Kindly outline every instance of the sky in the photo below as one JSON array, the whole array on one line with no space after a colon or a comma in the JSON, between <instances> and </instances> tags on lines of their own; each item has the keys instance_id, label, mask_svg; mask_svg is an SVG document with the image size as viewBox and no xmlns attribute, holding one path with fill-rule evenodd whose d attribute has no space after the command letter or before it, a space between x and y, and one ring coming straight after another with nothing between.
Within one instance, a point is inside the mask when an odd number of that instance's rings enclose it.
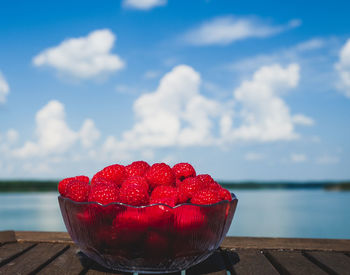
<instances>
[{"instance_id":1,"label":"sky","mask_svg":"<svg viewBox=\"0 0 350 275\"><path fill-rule=\"evenodd\" d=\"M220 180L294 180L299 181L322 180L350 180L350 37L349 2L285 1L282 6L279 1L161 0L83 1L6 1L1 1L0 16L0 179L56 179L83 174L90 177L105 166L116 163L128 164L136 160L144 160L150 163L163 162L173 165L178 162L190 162L199 173L207 173Z\"/></svg>"}]
</instances>

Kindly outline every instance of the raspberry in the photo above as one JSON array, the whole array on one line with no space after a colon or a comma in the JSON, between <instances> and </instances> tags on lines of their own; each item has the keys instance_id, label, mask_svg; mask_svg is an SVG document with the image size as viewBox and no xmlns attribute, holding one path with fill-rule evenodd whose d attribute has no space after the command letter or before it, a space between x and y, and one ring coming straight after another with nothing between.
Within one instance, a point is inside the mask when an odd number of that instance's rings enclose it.
<instances>
[{"instance_id":1,"label":"raspberry","mask_svg":"<svg viewBox=\"0 0 350 275\"><path fill-rule=\"evenodd\" d=\"M219 184L215 181L208 183L207 188L212 189L218 191L220 191L222 188L220 184Z\"/></svg>"},{"instance_id":2,"label":"raspberry","mask_svg":"<svg viewBox=\"0 0 350 275\"><path fill-rule=\"evenodd\" d=\"M94 177L93 180L93 182L92 186L103 184L101 185L110 185L114 187L114 188L118 188L118 190L120 186L114 182L110 180L104 179L106 178Z\"/></svg>"},{"instance_id":3,"label":"raspberry","mask_svg":"<svg viewBox=\"0 0 350 275\"><path fill-rule=\"evenodd\" d=\"M91 182L92 185L96 183L97 179L103 179L114 182L117 186L120 186L124 180L126 176L125 175L125 168L123 165L115 164L106 167L100 171L95 174L92 179Z\"/></svg>"},{"instance_id":4,"label":"raspberry","mask_svg":"<svg viewBox=\"0 0 350 275\"><path fill-rule=\"evenodd\" d=\"M211 183L215 182L213 178L210 175L206 174L199 174L201 175L197 175L197 178L201 181L203 185L207 185Z\"/></svg>"},{"instance_id":5,"label":"raspberry","mask_svg":"<svg viewBox=\"0 0 350 275\"><path fill-rule=\"evenodd\" d=\"M145 178L138 176L136 177L131 177L124 181L120 189L120 195L119 193L120 201L121 202L127 204L136 206L147 205L149 201L149 196L148 192L149 186Z\"/></svg>"},{"instance_id":6,"label":"raspberry","mask_svg":"<svg viewBox=\"0 0 350 275\"><path fill-rule=\"evenodd\" d=\"M196 175L195 168L194 170L193 166L188 163L178 163L174 165L172 169L175 175L176 179L178 179L181 181L182 181L186 178L191 177L195 177Z\"/></svg>"},{"instance_id":7,"label":"raspberry","mask_svg":"<svg viewBox=\"0 0 350 275\"><path fill-rule=\"evenodd\" d=\"M147 217L149 224L149 226L151 226L157 229L158 231L161 230L165 232L169 232L171 229L173 225L173 218L174 214L173 213L173 209L163 205L153 205L155 206L150 206L145 208L145 213Z\"/></svg>"},{"instance_id":8,"label":"raspberry","mask_svg":"<svg viewBox=\"0 0 350 275\"><path fill-rule=\"evenodd\" d=\"M150 166L147 162L143 161L136 161L125 167L126 176L128 177L137 176L143 176L150 167Z\"/></svg>"},{"instance_id":9,"label":"raspberry","mask_svg":"<svg viewBox=\"0 0 350 275\"><path fill-rule=\"evenodd\" d=\"M92 186L88 197L88 201L91 202L96 202L100 203L104 205L108 204L112 202L118 202L119 198L119 189L110 184L106 184L100 183Z\"/></svg>"},{"instance_id":10,"label":"raspberry","mask_svg":"<svg viewBox=\"0 0 350 275\"><path fill-rule=\"evenodd\" d=\"M196 177L189 177L191 178L186 178L179 186L178 188L179 192L179 202L182 203L188 202L192 198L193 194L202 189L202 182Z\"/></svg>"},{"instance_id":11,"label":"raspberry","mask_svg":"<svg viewBox=\"0 0 350 275\"><path fill-rule=\"evenodd\" d=\"M146 178L152 189L153 189L157 186L162 185L174 185L175 181L175 177L174 173L171 168L167 164L163 163L155 163L148 169L145 175Z\"/></svg>"},{"instance_id":12,"label":"raspberry","mask_svg":"<svg viewBox=\"0 0 350 275\"><path fill-rule=\"evenodd\" d=\"M176 210L175 211L174 228L179 232L184 233L188 232L189 233L193 232L193 230L198 230L206 224L207 220L206 216L203 214L198 206L189 205L185 205L174 209Z\"/></svg>"},{"instance_id":13,"label":"raspberry","mask_svg":"<svg viewBox=\"0 0 350 275\"><path fill-rule=\"evenodd\" d=\"M144 213L142 209L134 208L129 207L124 211L117 215L113 222L113 226L118 234L122 238L122 242L128 245L131 243L137 243L144 235L146 231L147 233L148 223L147 217Z\"/></svg>"},{"instance_id":14,"label":"raspberry","mask_svg":"<svg viewBox=\"0 0 350 275\"><path fill-rule=\"evenodd\" d=\"M90 185L86 182L82 181L71 181L71 182L67 184L66 191L66 197L74 201L81 202L85 202L87 201L90 189Z\"/></svg>"},{"instance_id":15,"label":"raspberry","mask_svg":"<svg viewBox=\"0 0 350 275\"><path fill-rule=\"evenodd\" d=\"M191 200L192 203L196 204L205 205L214 204L220 201L220 198L217 191L212 189L203 189L205 190L201 190L194 194Z\"/></svg>"},{"instance_id":16,"label":"raspberry","mask_svg":"<svg viewBox=\"0 0 350 275\"><path fill-rule=\"evenodd\" d=\"M162 186L157 186L153 191L150 197L150 202L151 204L158 203L163 203L173 207L177 204L179 195L177 190L175 187L171 186L166 186L160 185Z\"/></svg>"},{"instance_id":17,"label":"raspberry","mask_svg":"<svg viewBox=\"0 0 350 275\"><path fill-rule=\"evenodd\" d=\"M81 176L72 177L68 178L66 178L60 181L58 185L58 189L59 193L63 196L66 196L66 190L67 184L73 181L82 181L88 183L89 183L89 178L86 176L81 175Z\"/></svg>"},{"instance_id":18,"label":"raspberry","mask_svg":"<svg viewBox=\"0 0 350 275\"><path fill-rule=\"evenodd\" d=\"M228 192L230 191L224 188L221 188L218 194L221 200L226 200L230 201L232 200L232 196L230 192Z\"/></svg>"}]
</instances>

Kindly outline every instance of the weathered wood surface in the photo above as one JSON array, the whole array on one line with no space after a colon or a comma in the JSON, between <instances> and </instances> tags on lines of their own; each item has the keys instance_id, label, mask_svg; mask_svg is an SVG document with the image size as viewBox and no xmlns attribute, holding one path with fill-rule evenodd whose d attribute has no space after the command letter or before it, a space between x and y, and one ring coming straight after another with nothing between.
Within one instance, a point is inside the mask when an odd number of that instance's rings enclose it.
<instances>
[{"instance_id":1,"label":"weathered wood surface","mask_svg":"<svg viewBox=\"0 0 350 275\"><path fill-rule=\"evenodd\" d=\"M268 274L305 274L309 275L316 274L350 274L350 240L302 239L227 237L220 248L204 262L185 271L189 275L209 274L214 275L223 275L229 272L233 275ZM26 232L0 231L0 274L51 274L55 275L70 274L88 274L92 275L115 274L132 274L111 271L104 268L87 258L73 243L67 233L59 232ZM181 275L180 271L170 275Z\"/></svg>"}]
</instances>

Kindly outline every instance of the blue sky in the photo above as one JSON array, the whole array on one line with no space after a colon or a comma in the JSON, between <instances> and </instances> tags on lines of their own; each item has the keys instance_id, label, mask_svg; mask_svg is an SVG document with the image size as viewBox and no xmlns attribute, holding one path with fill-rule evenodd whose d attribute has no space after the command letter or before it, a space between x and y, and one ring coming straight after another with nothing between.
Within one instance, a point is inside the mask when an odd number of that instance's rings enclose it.
<instances>
[{"instance_id":1,"label":"blue sky","mask_svg":"<svg viewBox=\"0 0 350 275\"><path fill-rule=\"evenodd\" d=\"M90 176L106 165L114 163L127 164L135 160L143 159L151 163L164 161L170 164L186 161L192 163L199 173L209 173L219 180L342 180L350 178L350 126L350 23L347 12L350 6L346 1L332 1L332 5L315 1L292 1L281 6L278 1L222 1L125 0L121 1L42 1L16 3L3 0L0 13L0 178L59 178L82 174Z\"/></svg>"}]
</instances>

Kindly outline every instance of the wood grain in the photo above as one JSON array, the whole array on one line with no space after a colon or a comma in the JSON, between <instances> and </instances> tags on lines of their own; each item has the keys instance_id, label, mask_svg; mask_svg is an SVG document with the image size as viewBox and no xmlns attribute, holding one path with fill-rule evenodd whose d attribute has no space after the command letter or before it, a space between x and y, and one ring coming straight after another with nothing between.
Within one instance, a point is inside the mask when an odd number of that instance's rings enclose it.
<instances>
[{"instance_id":1,"label":"wood grain","mask_svg":"<svg viewBox=\"0 0 350 275\"><path fill-rule=\"evenodd\" d=\"M291 251L280 251L272 250L267 252L264 252L267 257L274 266L280 273L285 274L298 275L303 274L314 275L324 275L329 274L302 255L301 252Z\"/></svg>"},{"instance_id":2,"label":"wood grain","mask_svg":"<svg viewBox=\"0 0 350 275\"><path fill-rule=\"evenodd\" d=\"M327 252L319 251L311 251L307 252L304 252L305 256L318 265L323 267L323 269L328 270L328 272L335 274L335 273L342 274L346 274L350 275L350 257L347 256L342 253Z\"/></svg>"},{"instance_id":3,"label":"wood grain","mask_svg":"<svg viewBox=\"0 0 350 275\"><path fill-rule=\"evenodd\" d=\"M238 275L249 275L253 274L270 275L278 275L279 273L269 261L265 256L261 250L251 249L244 249L235 251L238 253L239 261L233 265L234 273Z\"/></svg>"},{"instance_id":4,"label":"wood grain","mask_svg":"<svg viewBox=\"0 0 350 275\"><path fill-rule=\"evenodd\" d=\"M42 266L47 262L51 260L56 255L66 248L66 245L62 244L40 243L25 253L17 257L11 261L0 268L0 274L29 274L34 272Z\"/></svg>"},{"instance_id":5,"label":"wood grain","mask_svg":"<svg viewBox=\"0 0 350 275\"><path fill-rule=\"evenodd\" d=\"M247 237L226 237L221 245L222 248L237 249L247 249L251 248L256 249L278 249L301 250L309 250L332 251L350 251L350 240L346 239L314 239L292 238L269 238Z\"/></svg>"},{"instance_id":6,"label":"wood grain","mask_svg":"<svg viewBox=\"0 0 350 275\"><path fill-rule=\"evenodd\" d=\"M0 244L3 243L14 242L18 241L16 239L15 232L13 231L0 231Z\"/></svg>"}]
</instances>

